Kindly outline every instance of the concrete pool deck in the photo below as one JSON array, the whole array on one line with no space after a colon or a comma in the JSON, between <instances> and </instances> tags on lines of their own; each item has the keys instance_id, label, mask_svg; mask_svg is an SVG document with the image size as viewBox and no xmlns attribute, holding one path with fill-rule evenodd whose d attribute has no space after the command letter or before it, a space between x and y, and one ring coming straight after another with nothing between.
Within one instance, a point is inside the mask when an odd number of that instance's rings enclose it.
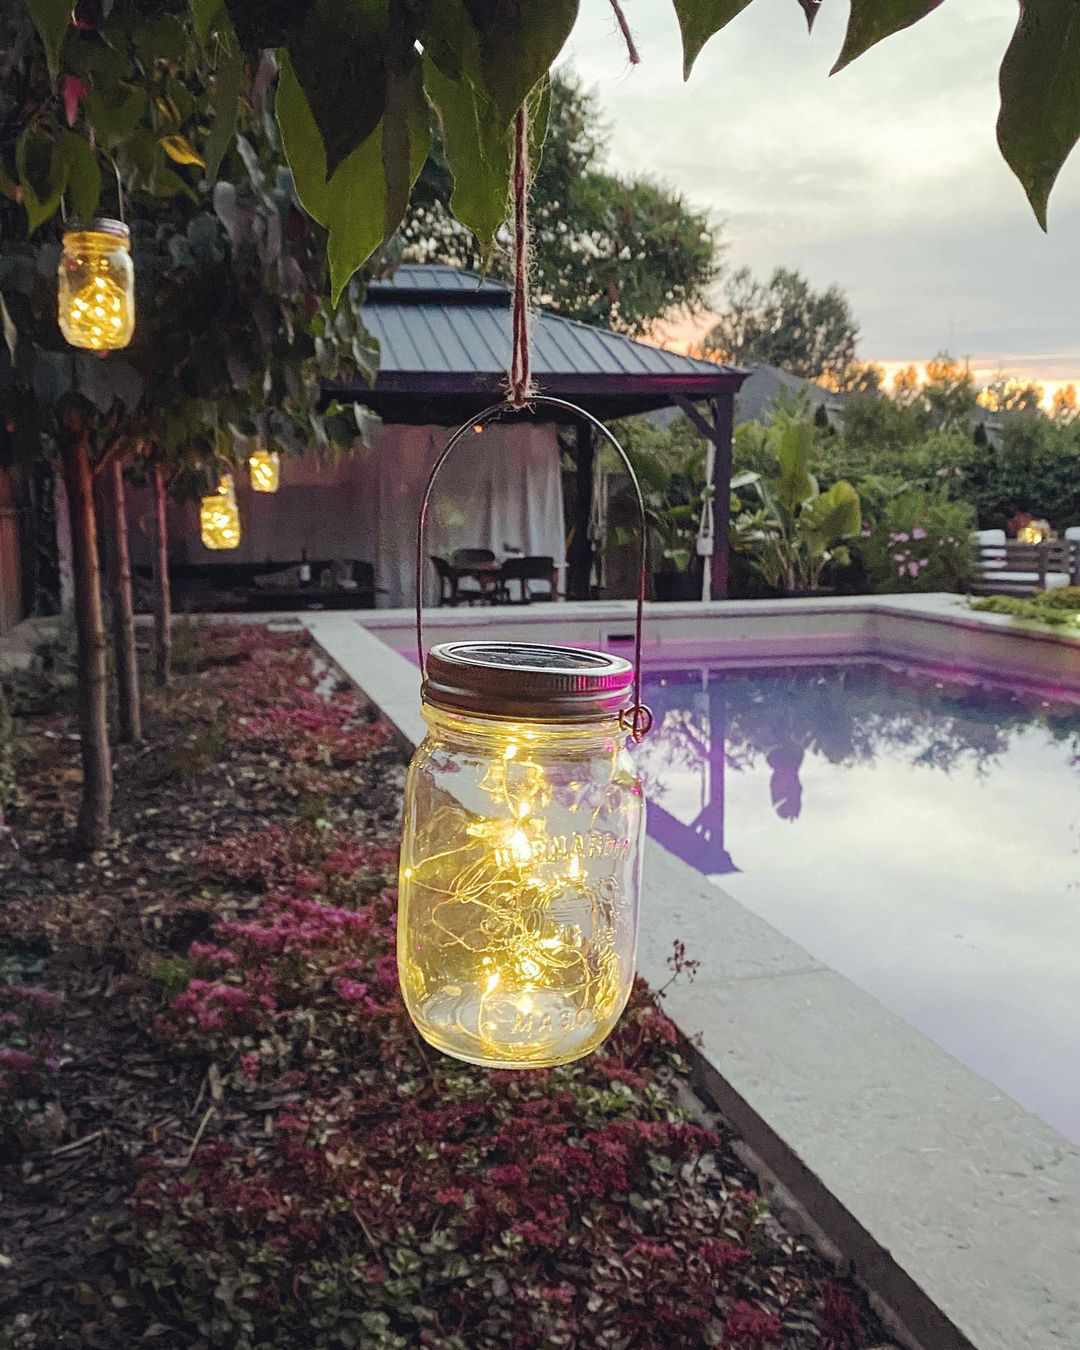
<instances>
[{"instance_id":1,"label":"concrete pool deck","mask_svg":"<svg viewBox=\"0 0 1080 1350\"><path fill-rule=\"evenodd\" d=\"M698 1037L699 1084L916 1340L928 1350L1073 1350L1080 1340L1080 1150L1061 1136L651 839L647 852L639 970L656 988L668 982L674 941L703 963L693 984L682 978L667 991L667 1009L688 1037ZM686 653L697 642L725 640L735 661L836 656L910 659L1030 686L1080 694L1080 636L1021 629L1005 617L972 613L953 595L651 606L648 618L649 654ZM414 643L411 611L298 615L330 659L388 718L407 747L423 737L415 666L398 653ZM633 604L608 603L434 611L424 617L429 641L497 633L503 639L614 645L632 635Z\"/></svg>"}]
</instances>

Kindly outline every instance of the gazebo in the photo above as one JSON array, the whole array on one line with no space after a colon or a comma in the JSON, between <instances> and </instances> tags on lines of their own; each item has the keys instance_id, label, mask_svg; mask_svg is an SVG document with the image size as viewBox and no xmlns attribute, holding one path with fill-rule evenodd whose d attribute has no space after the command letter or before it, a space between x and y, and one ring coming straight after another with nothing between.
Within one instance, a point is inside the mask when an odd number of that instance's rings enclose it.
<instances>
[{"instance_id":1,"label":"gazebo","mask_svg":"<svg viewBox=\"0 0 1080 1350\"><path fill-rule=\"evenodd\" d=\"M195 505L170 501L170 572L195 587L208 578L215 590L249 587L270 571L286 577L302 559L315 561L322 576L342 561L366 578L354 602L399 606L414 601L413 542L420 497L430 468L451 429L502 398L511 345L511 291L503 283L445 265L405 265L369 285L361 317L381 348L375 384L327 384L325 398L366 405L382 418L369 448L339 463L325 464L315 454L283 457L278 493L255 493L243 475L235 481L242 531L237 547L214 552L202 542ZM569 598L588 598L593 559L590 533L596 448L590 427L577 419L563 428L546 408L543 417L506 418L461 449L455 480L450 465L431 519L430 553L447 556L466 545L555 557L560 564L566 548L559 431L572 445L576 465L575 502L566 588ZM708 577L712 596L727 595L729 490L734 397L746 372L658 348L609 331L538 310L532 319L532 367L540 392L575 402L602 421L680 406L709 441L714 498L714 551ZM150 562L146 504L137 492L130 495L133 559L143 572ZM267 602L275 592L264 590L256 599Z\"/></svg>"},{"instance_id":2,"label":"gazebo","mask_svg":"<svg viewBox=\"0 0 1080 1350\"><path fill-rule=\"evenodd\" d=\"M374 386L338 386L327 393L372 407L387 424L456 426L502 397L511 351L511 290L502 282L449 266L405 264L387 278L370 283L362 313L365 325L380 342L380 368ZM711 574L711 595L722 599L728 590L728 525L734 397L748 372L673 352L539 309L534 315L531 330L532 370L540 392L573 401L603 421L679 406L709 442L714 496L714 545ZM592 559L588 528L592 505L595 448L591 428L578 422L575 429L576 515L569 561L568 594L573 598L587 597Z\"/></svg>"}]
</instances>

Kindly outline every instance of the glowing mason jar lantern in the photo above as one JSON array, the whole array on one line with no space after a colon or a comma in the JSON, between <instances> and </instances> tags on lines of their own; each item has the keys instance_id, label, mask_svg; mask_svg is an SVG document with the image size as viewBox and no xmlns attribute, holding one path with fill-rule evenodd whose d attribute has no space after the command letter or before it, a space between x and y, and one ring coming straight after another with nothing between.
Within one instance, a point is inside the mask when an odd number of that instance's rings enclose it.
<instances>
[{"instance_id":1,"label":"glowing mason jar lantern","mask_svg":"<svg viewBox=\"0 0 1080 1350\"><path fill-rule=\"evenodd\" d=\"M65 231L58 273L58 316L60 329L67 342L76 347L97 351L107 351L124 348L130 343L135 327L134 269L130 251L130 236L127 226L118 221L100 218L85 226L72 227Z\"/></svg>"},{"instance_id":2,"label":"glowing mason jar lantern","mask_svg":"<svg viewBox=\"0 0 1080 1350\"><path fill-rule=\"evenodd\" d=\"M217 493L202 497L200 507L200 527L202 544L208 549L225 550L237 548L242 540L239 514L232 475L226 474L221 477Z\"/></svg>"},{"instance_id":3,"label":"glowing mason jar lantern","mask_svg":"<svg viewBox=\"0 0 1080 1350\"><path fill-rule=\"evenodd\" d=\"M251 454L248 461L251 487L254 491L268 493L277 493L280 483L280 457L277 452L258 449Z\"/></svg>"},{"instance_id":4,"label":"glowing mason jar lantern","mask_svg":"<svg viewBox=\"0 0 1080 1350\"><path fill-rule=\"evenodd\" d=\"M622 658L574 649L491 643L451 643L434 647L428 657L421 701L429 732L411 761L406 788L398 917L398 968L405 1004L424 1039L453 1057L493 1067L534 1068L570 1062L593 1051L613 1029L626 1003L634 977L645 809L641 786L630 761L621 715L630 705L633 668Z\"/></svg>"}]
</instances>

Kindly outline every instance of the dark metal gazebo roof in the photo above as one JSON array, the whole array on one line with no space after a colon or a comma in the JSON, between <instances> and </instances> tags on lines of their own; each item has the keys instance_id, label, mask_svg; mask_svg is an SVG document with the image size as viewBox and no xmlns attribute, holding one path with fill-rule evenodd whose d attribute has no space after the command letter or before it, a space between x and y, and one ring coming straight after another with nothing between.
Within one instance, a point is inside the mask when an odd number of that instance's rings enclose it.
<instances>
[{"instance_id":1,"label":"dark metal gazebo roof","mask_svg":"<svg viewBox=\"0 0 1080 1350\"><path fill-rule=\"evenodd\" d=\"M362 312L363 322L380 343L380 368L375 386L336 391L373 408L389 422L452 424L463 420L502 395L511 351L510 289L502 282L443 265L403 265L388 279L370 283ZM531 332L533 373L541 392L581 403L604 420L670 406L678 396L697 401L735 393L746 374L740 370L664 350L606 330L541 311L535 312Z\"/></svg>"}]
</instances>

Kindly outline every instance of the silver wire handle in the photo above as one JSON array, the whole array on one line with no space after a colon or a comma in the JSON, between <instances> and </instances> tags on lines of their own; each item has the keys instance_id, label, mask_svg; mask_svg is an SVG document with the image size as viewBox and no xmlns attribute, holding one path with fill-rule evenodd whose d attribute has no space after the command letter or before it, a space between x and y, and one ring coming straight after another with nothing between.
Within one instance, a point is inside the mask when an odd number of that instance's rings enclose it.
<instances>
[{"instance_id":1,"label":"silver wire handle","mask_svg":"<svg viewBox=\"0 0 1080 1350\"><path fill-rule=\"evenodd\" d=\"M604 424L584 409L566 400L546 395L535 395L529 401L529 406L542 405L573 416L590 426L615 450L628 473L634 492L639 514L638 582L635 627L633 705L620 713L620 725L638 742L645 736L652 725L653 714L641 700L643 616L647 571L647 531L644 501L639 483L631 461L615 436ZM421 503L418 521L415 564L417 653L422 677L426 675L426 656L423 633L422 602L424 538L434 484L444 464L467 433L475 427L511 415L520 415L521 410L504 401L484 409L457 429L452 435L431 470Z\"/></svg>"}]
</instances>

